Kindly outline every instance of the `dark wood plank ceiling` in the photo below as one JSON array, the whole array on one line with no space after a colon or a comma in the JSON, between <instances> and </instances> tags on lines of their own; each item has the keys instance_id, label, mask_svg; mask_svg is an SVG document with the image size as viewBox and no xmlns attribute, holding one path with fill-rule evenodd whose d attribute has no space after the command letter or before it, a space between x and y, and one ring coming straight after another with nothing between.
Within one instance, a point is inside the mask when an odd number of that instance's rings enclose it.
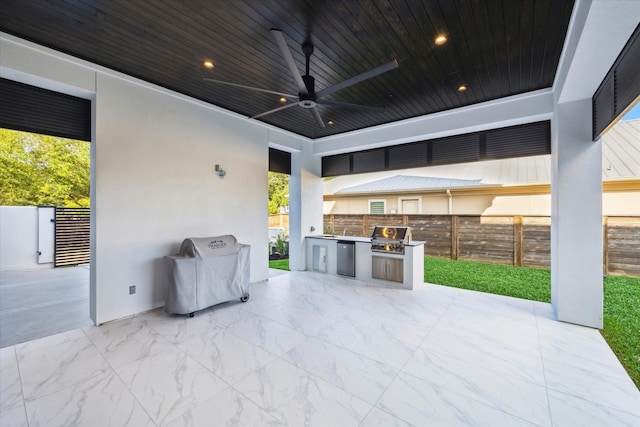
<instances>
[{"instance_id":1,"label":"dark wood plank ceiling","mask_svg":"<svg viewBox=\"0 0 640 427\"><path fill-rule=\"evenodd\" d=\"M269 29L278 28L283 31L299 69L303 74L305 59L300 46L308 38L315 44L309 73L316 78L316 89L320 90L395 59L400 63L399 68L330 95L327 99L345 102L387 107L382 113L322 105L317 107L325 121L333 120L334 124L321 129L308 110L296 106L257 119L301 135L315 138L396 121L552 86L575 0L322 0L156 0L152 1L108 0L47 1L43 0L2 0L0 11L0 30L248 116L252 116L280 106L278 96L202 81L204 77L294 94L298 92L295 84ZM436 47L434 40L437 34L446 34L448 43ZM217 66L209 71L201 65L205 59L212 59ZM461 84L469 87L464 93L456 90Z\"/></svg>"}]
</instances>

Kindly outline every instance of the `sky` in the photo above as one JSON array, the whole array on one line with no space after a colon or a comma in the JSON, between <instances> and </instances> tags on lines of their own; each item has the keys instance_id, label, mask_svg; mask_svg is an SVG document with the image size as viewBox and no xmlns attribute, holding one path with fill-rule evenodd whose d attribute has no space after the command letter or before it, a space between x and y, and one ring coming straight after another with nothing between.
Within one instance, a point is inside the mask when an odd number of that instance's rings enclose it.
<instances>
[{"instance_id":1,"label":"sky","mask_svg":"<svg viewBox=\"0 0 640 427\"><path fill-rule=\"evenodd\" d=\"M640 102L639 102L620 120L629 120L636 119L640 118Z\"/></svg>"}]
</instances>

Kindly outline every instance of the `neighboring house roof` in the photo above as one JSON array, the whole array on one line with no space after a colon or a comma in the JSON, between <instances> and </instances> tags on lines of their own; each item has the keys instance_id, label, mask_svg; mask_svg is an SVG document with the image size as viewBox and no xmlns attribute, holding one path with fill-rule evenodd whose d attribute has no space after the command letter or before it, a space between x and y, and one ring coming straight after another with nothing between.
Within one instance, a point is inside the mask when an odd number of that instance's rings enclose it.
<instances>
[{"instance_id":1,"label":"neighboring house roof","mask_svg":"<svg viewBox=\"0 0 640 427\"><path fill-rule=\"evenodd\" d=\"M382 179L367 183L346 188L340 190L335 194L340 194L363 193L370 192L374 193L379 192L388 192L401 190L406 191L428 189L476 186L481 184L482 180L450 179L444 178L415 176L397 175L392 177Z\"/></svg>"},{"instance_id":2,"label":"neighboring house roof","mask_svg":"<svg viewBox=\"0 0 640 427\"><path fill-rule=\"evenodd\" d=\"M608 179L614 179L628 177L640 177L640 118L635 120L621 121L615 125L602 137L603 149L603 178Z\"/></svg>"},{"instance_id":3,"label":"neighboring house roof","mask_svg":"<svg viewBox=\"0 0 640 427\"><path fill-rule=\"evenodd\" d=\"M413 191L467 187L548 184L551 179L550 155L518 158L426 167L407 170L399 175L394 171L342 176L324 182L324 195L338 194L343 195L382 192ZM604 180L613 180L627 178L640 178L640 119L618 122L613 128L602 137L602 175Z\"/></svg>"}]
</instances>

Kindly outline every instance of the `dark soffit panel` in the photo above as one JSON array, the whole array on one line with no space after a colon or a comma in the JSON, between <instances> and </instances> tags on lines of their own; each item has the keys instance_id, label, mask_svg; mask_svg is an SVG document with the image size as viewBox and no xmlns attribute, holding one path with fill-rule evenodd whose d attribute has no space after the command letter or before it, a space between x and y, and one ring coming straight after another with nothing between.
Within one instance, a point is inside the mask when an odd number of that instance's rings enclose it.
<instances>
[{"instance_id":1,"label":"dark soffit panel","mask_svg":"<svg viewBox=\"0 0 640 427\"><path fill-rule=\"evenodd\" d=\"M272 172L281 173L291 175L291 153L279 150L273 148L269 148L269 171Z\"/></svg>"},{"instance_id":2,"label":"dark soffit panel","mask_svg":"<svg viewBox=\"0 0 640 427\"><path fill-rule=\"evenodd\" d=\"M592 123L593 141L601 136L640 96L640 74L638 70L638 58L640 58L640 23L636 28L592 98Z\"/></svg>"},{"instance_id":3,"label":"dark soffit panel","mask_svg":"<svg viewBox=\"0 0 640 427\"><path fill-rule=\"evenodd\" d=\"M283 129L312 138L322 137L483 102L552 86L575 0L497 0L475 1L462 0L372 1L340 0L325 2L302 0L139 1L108 0L51 1L47 0L3 0L0 9L0 29L5 32L121 72L247 116L252 116L279 106L278 96L205 82L204 77L296 94L296 86L269 29L278 28L283 31L298 69L304 72L304 57L299 46L309 38L316 47L309 67L320 90L394 59L399 60L399 68L330 95L329 100L387 107L385 112L377 113L327 105L318 106L323 119L335 121L333 126L319 127L309 111L296 106L258 119ZM441 33L449 38L444 46L436 46L433 39ZM212 59L217 65L212 71L202 68L203 59ZM455 91L462 83L469 88L464 92Z\"/></svg>"},{"instance_id":4,"label":"dark soffit panel","mask_svg":"<svg viewBox=\"0 0 640 427\"><path fill-rule=\"evenodd\" d=\"M322 176L327 177L368 172L375 172L460 163L548 154L551 152L550 120L463 134L405 144L322 157Z\"/></svg>"},{"instance_id":5,"label":"dark soffit panel","mask_svg":"<svg viewBox=\"0 0 640 427\"><path fill-rule=\"evenodd\" d=\"M88 100L35 87L6 79L0 77L0 128L5 128L78 140L91 141L91 102Z\"/></svg>"}]
</instances>

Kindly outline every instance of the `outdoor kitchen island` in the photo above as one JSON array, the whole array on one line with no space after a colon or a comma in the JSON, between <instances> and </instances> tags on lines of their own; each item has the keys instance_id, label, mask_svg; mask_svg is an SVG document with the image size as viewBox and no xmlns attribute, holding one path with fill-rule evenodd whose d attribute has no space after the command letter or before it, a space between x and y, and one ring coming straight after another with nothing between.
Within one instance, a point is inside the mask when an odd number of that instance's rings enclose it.
<instances>
[{"instance_id":1,"label":"outdoor kitchen island","mask_svg":"<svg viewBox=\"0 0 640 427\"><path fill-rule=\"evenodd\" d=\"M372 238L343 236L314 235L306 237L306 270L320 272L333 275L338 275L338 245L342 242L347 245L351 243L355 245L355 274L354 279L385 286L412 290L415 286L424 282L424 242L414 241L404 244L403 253L378 252L372 250Z\"/></svg>"}]
</instances>

